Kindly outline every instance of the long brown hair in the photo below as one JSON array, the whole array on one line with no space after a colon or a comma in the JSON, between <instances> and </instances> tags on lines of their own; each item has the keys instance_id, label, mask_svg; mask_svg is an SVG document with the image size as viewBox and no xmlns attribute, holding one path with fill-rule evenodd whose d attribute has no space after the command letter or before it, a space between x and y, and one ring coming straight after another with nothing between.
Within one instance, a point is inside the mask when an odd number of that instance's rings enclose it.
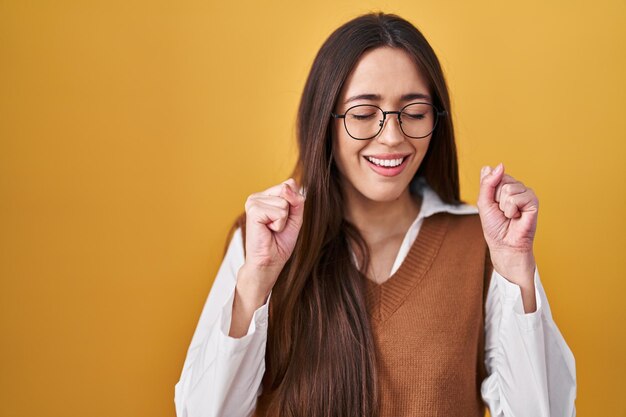
<instances>
[{"instance_id":1,"label":"long brown hair","mask_svg":"<svg viewBox=\"0 0 626 417\"><path fill-rule=\"evenodd\" d=\"M330 117L344 83L360 56L368 49L384 46L402 48L411 56L428 82L433 104L440 110L447 110L449 116L441 118L434 132L427 152L416 174L423 177L445 203L460 204L457 157L448 91L440 64L433 50L421 32L409 22L396 15L379 12L362 15L337 28L324 43L315 58L302 95L297 117L297 134L299 157L292 176L307 190L303 222L294 251L278 278L272 292L269 309L269 323L262 394L258 399L257 416L265 415L326 417L361 416L377 416L379 398L376 369L376 349L367 313L364 287L369 259L368 247L358 230L343 217L343 199L338 170L333 160ZM245 237L245 212L238 217L229 234L228 241L237 227L241 227ZM361 270L357 268L352 259L351 246L360 256Z\"/></svg>"}]
</instances>

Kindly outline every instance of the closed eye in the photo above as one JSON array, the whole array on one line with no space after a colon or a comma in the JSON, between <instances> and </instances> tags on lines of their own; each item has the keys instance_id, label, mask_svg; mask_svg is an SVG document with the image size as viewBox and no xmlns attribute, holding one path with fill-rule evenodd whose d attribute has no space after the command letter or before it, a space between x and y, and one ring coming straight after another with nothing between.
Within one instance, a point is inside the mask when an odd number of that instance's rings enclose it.
<instances>
[{"instance_id":1,"label":"closed eye","mask_svg":"<svg viewBox=\"0 0 626 417\"><path fill-rule=\"evenodd\" d=\"M352 118L356 120L364 120L371 119L377 113L371 113L373 114L363 115L357 115L355 114L351 115Z\"/></svg>"}]
</instances>

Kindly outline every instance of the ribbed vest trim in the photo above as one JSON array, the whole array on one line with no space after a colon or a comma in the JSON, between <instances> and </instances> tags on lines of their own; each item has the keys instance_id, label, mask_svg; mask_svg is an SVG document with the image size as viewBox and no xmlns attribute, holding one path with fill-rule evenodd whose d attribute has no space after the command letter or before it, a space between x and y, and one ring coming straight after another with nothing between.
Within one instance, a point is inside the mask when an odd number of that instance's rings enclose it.
<instances>
[{"instance_id":1,"label":"ribbed vest trim","mask_svg":"<svg viewBox=\"0 0 626 417\"><path fill-rule=\"evenodd\" d=\"M367 308L371 319L382 322L389 318L403 303L408 295L423 279L435 259L444 239L451 218L444 213L437 213L425 218L417 236L405 258L396 272L385 281L379 284L366 277L366 288Z\"/></svg>"}]
</instances>

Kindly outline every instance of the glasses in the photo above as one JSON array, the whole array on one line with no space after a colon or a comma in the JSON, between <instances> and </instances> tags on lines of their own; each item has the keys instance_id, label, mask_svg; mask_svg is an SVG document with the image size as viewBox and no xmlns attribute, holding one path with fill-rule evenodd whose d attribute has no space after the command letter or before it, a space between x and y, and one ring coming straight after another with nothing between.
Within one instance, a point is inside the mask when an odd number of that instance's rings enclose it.
<instances>
[{"instance_id":1,"label":"glasses","mask_svg":"<svg viewBox=\"0 0 626 417\"><path fill-rule=\"evenodd\" d=\"M438 118L447 115L447 110L439 111L434 105L424 102L417 102L408 104L398 111L383 111L379 106L367 104L356 105L350 108L343 114L330 113L334 119L342 118L344 122L344 126L348 134L353 138L359 140L363 140L372 139L380 133L383 127L387 114L397 114L399 125L404 135L415 139L423 138L431 134L434 130L437 124Z\"/></svg>"}]
</instances>

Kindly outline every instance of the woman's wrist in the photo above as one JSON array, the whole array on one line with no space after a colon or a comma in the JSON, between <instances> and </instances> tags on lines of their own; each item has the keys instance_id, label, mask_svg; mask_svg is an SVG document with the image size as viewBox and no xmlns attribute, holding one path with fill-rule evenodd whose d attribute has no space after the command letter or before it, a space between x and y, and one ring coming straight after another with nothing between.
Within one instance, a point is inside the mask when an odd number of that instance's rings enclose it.
<instances>
[{"instance_id":1,"label":"woman's wrist","mask_svg":"<svg viewBox=\"0 0 626 417\"><path fill-rule=\"evenodd\" d=\"M232 317L229 332L229 337L240 338L246 335L251 321L255 311L267 302L267 299L271 290L259 283L259 276L252 271L242 266L238 272L232 309Z\"/></svg>"},{"instance_id":2,"label":"woman's wrist","mask_svg":"<svg viewBox=\"0 0 626 417\"><path fill-rule=\"evenodd\" d=\"M492 264L495 270L510 281L522 287L533 287L534 275L536 264L535 258L532 252L520 254L516 253L498 253L492 250L491 255Z\"/></svg>"},{"instance_id":3,"label":"woman's wrist","mask_svg":"<svg viewBox=\"0 0 626 417\"><path fill-rule=\"evenodd\" d=\"M239 269L237 277L236 291L243 303L244 307L256 309L267 302L267 299L272 288L267 282L275 282L274 276L278 277L278 273L267 270L262 271L257 269L250 268L245 264Z\"/></svg>"}]
</instances>

